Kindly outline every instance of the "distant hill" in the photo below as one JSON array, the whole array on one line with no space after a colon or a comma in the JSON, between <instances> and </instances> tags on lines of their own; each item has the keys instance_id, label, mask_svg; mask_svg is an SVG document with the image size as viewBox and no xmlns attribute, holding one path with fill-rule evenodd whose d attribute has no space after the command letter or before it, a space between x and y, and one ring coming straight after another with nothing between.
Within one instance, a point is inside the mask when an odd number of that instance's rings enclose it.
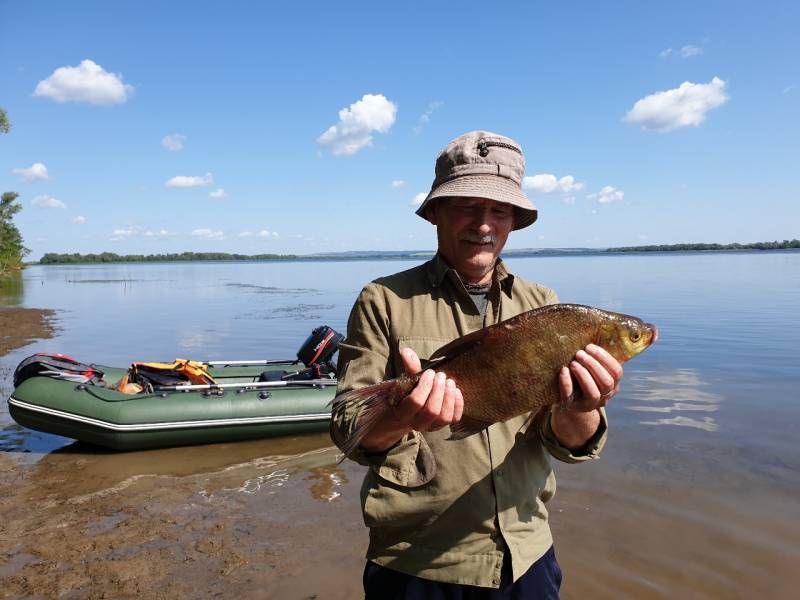
<instances>
[{"instance_id":1,"label":"distant hill","mask_svg":"<svg viewBox=\"0 0 800 600\"><path fill-rule=\"evenodd\" d=\"M123 255L107 252L96 254L86 254L72 253L65 254L47 253L40 259L39 264L74 264L97 263L148 262L228 261L278 261L283 260L302 261L363 260L409 260L426 259L434 254L433 250L416 250L414 251L353 251L320 253L304 255L259 254L251 255L224 253L190 252L168 254L134 255ZM763 242L744 244L713 244L703 243L637 246L606 248L579 248L509 249L502 254L506 257L564 256L592 255L614 253L725 251L800 249L800 239Z\"/></svg>"}]
</instances>

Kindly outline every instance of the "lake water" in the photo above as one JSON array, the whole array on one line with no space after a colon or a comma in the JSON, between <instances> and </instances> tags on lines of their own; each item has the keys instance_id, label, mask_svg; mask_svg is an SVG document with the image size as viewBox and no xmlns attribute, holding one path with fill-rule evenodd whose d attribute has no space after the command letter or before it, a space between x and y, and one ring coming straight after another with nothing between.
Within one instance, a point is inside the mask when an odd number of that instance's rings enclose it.
<instances>
[{"instance_id":1,"label":"lake water","mask_svg":"<svg viewBox=\"0 0 800 600\"><path fill-rule=\"evenodd\" d=\"M554 533L565 577L564 598L684 598L789 597L800 582L800 510L797 499L800 492L800 358L800 252L677 253L600 256L513 258L507 262L517 275L555 288L563 302L576 302L637 315L659 327L659 343L626 366L622 389L609 405L610 440L601 460L578 466L557 465L559 491L552 504ZM312 328L325 323L344 333L353 298L367 280L416 265L408 261L139 264L32 267L25 270L23 288L0 298L0 303L57 310L57 335L0 358L6 369L33 352L63 352L85 362L125 365L135 360L163 360L181 357L206 360L292 357ZM348 463L335 467L336 454L323 435L314 439L314 462L286 469L285 494L319 484L309 469L327 468L323 476L330 493L316 509L322 524L331 503L339 503L337 521L356 533L348 555L352 571L337 572L345 592L318 597L345 597L357 589L364 540L357 503L361 467ZM67 468L51 452L70 444L70 440L23 431L10 422L5 406L0 412L0 448L31 468ZM115 458L78 445L70 450L70 462L78 454L104 472L116 464L128 477L151 472L153 453ZM270 498L251 493L235 510L254 519ZM191 452L200 465L214 462L216 451L199 448ZM241 446L256 454L271 455L271 441ZM248 478L259 470L239 455L230 465L248 465ZM306 592L276 583L289 597ZM170 477L190 477L176 465ZM180 451L155 451L165 458ZM276 455L293 455L284 446Z\"/></svg>"}]
</instances>

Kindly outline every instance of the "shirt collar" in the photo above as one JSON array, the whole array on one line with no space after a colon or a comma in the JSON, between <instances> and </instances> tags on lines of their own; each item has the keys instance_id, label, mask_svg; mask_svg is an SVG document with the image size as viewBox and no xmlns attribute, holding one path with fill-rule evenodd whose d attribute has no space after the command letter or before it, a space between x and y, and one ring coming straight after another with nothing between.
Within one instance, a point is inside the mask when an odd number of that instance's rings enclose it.
<instances>
[{"instance_id":1,"label":"shirt collar","mask_svg":"<svg viewBox=\"0 0 800 600\"><path fill-rule=\"evenodd\" d=\"M440 286L449 273L458 278L458 275L441 255L438 251L431 260L427 263L427 274L430 285L435 288ZM495 280L499 282L501 289L505 292L507 296L511 297L514 279L514 275L509 270L499 256L495 268Z\"/></svg>"}]
</instances>

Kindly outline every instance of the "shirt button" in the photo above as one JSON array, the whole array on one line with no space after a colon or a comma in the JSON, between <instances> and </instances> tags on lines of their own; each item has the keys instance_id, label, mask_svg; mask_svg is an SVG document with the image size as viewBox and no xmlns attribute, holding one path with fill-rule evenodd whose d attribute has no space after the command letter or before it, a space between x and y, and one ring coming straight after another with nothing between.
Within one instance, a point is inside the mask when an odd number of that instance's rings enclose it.
<instances>
[{"instance_id":1,"label":"shirt button","mask_svg":"<svg viewBox=\"0 0 800 600\"><path fill-rule=\"evenodd\" d=\"M498 469L496 472L496 474L498 477L502 477L503 475L503 471L502 469Z\"/></svg>"}]
</instances>

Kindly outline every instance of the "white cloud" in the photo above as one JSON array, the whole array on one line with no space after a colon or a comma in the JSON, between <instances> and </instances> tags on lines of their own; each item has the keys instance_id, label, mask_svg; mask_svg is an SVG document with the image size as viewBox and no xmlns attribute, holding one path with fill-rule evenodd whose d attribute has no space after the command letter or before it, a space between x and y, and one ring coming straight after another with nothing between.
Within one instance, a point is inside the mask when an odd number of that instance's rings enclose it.
<instances>
[{"instance_id":1,"label":"white cloud","mask_svg":"<svg viewBox=\"0 0 800 600\"><path fill-rule=\"evenodd\" d=\"M423 203L429 192L420 192L415 195L411 201L411 205L414 206L419 206Z\"/></svg>"},{"instance_id":2,"label":"white cloud","mask_svg":"<svg viewBox=\"0 0 800 600\"><path fill-rule=\"evenodd\" d=\"M128 239L135 237L141 237L151 239L161 239L174 234L174 233L162 228L157 230L143 230L137 226L130 226L128 227L113 229L111 240L114 241L118 241Z\"/></svg>"},{"instance_id":3,"label":"white cloud","mask_svg":"<svg viewBox=\"0 0 800 600\"><path fill-rule=\"evenodd\" d=\"M664 50L659 53L659 57L663 59L669 58L670 56L674 55L684 59L702 55L704 52L703 48L691 45L685 45L678 50L674 50L671 47Z\"/></svg>"},{"instance_id":4,"label":"white cloud","mask_svg":"<svg viewBox=\"0 0 800 600\"><path fill-rule=\"evenodd\" d=\"M255 234L255 236L263 239L266 238L275 238L279 237L277 232L271 232L267 230L261 230Z\"/></svg>"},{"instance_id":5,"label":"white cloud","mask_svg":"<svg viewBox=\"0 0 800 600\"><path fill-rule=\"evenodd\" d=\"M403 180L393 180L391 183L391 187L394 188L398 188L402 187L406 185L406 182Z\"/></svg>"},{"instance_id":6,"label":"white cloud","mask_svg":"<svg viewBox=\"0 0 800 600\"><path fill-rule=\"evenodd\" d=\"M238 234L238 237L243 238L252 237L253 235L253 233L249 231L244 231Z\"/></svg>"},{"instance_id":7,"label":"white cloud","mask_svg":"<svg viewBox=\"0 0 800 600\"><path fill-rule=\"evenodd\" d=\"M209 198L212 199L223 199L228 197L228 194L224 191L225 190L221 188L217 190L209 193Z\"/></svg>"},{"instance_id":8,"label":"white cloud","mask_svg":"<svg viewBox=\"0 0 800 600\"><path fill-rule=\"evenodd\" d=\"M73 67L66 66L58 68L46 79L39 82L34 92L34 96L44 97L59 102L82 102L98 105L108 105L125 103L134 90L133 86L123 83L121 74L116 74L105 71L102 67L91 60L82 60L79 66Z\"/></svg>"},{"instance_id":9,"label":"white cloud","mask_svg":"<svg viewBox=\"0 0 800 600\"><path fill-rule=\"evenodd\" d=\"M655 93L638 100L624 118L627 122L641 125L643 129L661 132L667 132L679 127L698 126L704 121L706 112L722 105L730 99L725 92L726 82L715 76L710 83L702 84L684 82L677 88Z\"/></svg>"},{"instance_id":10,"label":"white cloud","mask_svg":"<svg viewBox=\"0 0 800 600\"><path fill-rule=\"evenodd\" d=\"M38 162L27 168L16 168L12 170L12 173L21 176L21 180L25 182L30 182L40 180L49 180L49 175L46 166L42 163Z\"/></svg>"},{"instance_id":11,"label":"white cloud","mask_svg":"<svg viewBox=\"0 0 800 600\"><path fill-rule=\"evenodd\" d=\"M573 176L569 175L558 178L555 175L547 173L543 173L532 176L523 177L522 188L530 191L535 195L552 193L569 194L579 191L584 188L584 184L575 180Z\"/></svg>"},{"instance_id":12,"label":"white cloud","mask_svg":"<svg viewBox=\"0 0 800 600\"><path fill-rule=\"evenodd\" d=\"M200 237L208 239L224 239L224 233L221 231L215 231L211 229L205 228L199 228L201 229L196 229L191 232L191 236Z\"/></svg>"},{"instance_id":13,"label":"white cloud","mask_svg":"<svg viewBox=\"0 0 800 600\"><path fill-rule=\"evenodd\" d=\"M165 185L171 188L183 188L206 187L213 185L213 176L210 172L203 176L176 176L167 181Z\"/></svg>"},{"instance_id":14,"label":"white cloud","mask_svg":"<svg viewBox=\"0 0 800 600\"><path fill-rule=\"evenodd\" d=\"M444 105L444 102L440 101L432 101L428 106L426 110L419 118L417 124L413 129L413 134L418 135L430 121L430 118L434 111Z\"/></svg>"},{"instance_id":15,"label":"white cloud","mask_svg":"<svg viewBox=\"0 0 800 600\"><path fill-rule=\"evenodd\" d=\"M72 219L72 223L77 224L83 224L86 222L86 218L83 216L77 216Z\"/></svg>"},{"instance_id":16,"label":"white cloud","mask_svg":"<svg viewBox=\"0 0 800 600\"><path fill-rule=\"evenodd\" d=\"M112 235L112 239L119 239L131 237L139 234L138 229L131 227L127 228L120 228L113 230Z\"/></svg>"},{"instance_id":17,"label":"white cloud","mask_svg":"<svg viewBox=\"0 0 800 600\"><path fill-rule=\"evenodd\" d=\"M682 58L690 58L696 56L702 55L704 51L703 48L690 45L685 45L680 49L679 54Z\"/></svg>"},{"instance_id":18,"label":"white cloud","mask_svg":"<svg viewBox=\"0 0 800 600\"><path fill-rule=\"evenodd\" d=\"M32 203L33 205L41 208L54 209L65 209L66 205L61 201L47 195L40 195L33 198Z\"/></svg>"},{"instance_id":19,"label":"white cloud","mask_svg":"<svg viewBox=\"0 0 800 600\"><path fill-rule=\"evenodd\" d=\"M179 151L183 149L186 136L177 133L175 134L171 134L164 137L161 142L162 146L168 150L173 151Z\"/></svg>"},{"instance_id":20,"label":"white cloud","mask_svg":"<svg viewBox=\"0 0 800 600\"><path fill-rule=\"evenodd\" d=\"M324 148L329 148L333 155L352 155L372 143L372 132L384 133L389 130L396 120L397 106L382 95L365 94L362 99L339 111L339 122L326 130L317 140L318 144Z\"/></svg>"},{"instance_id":21,"label":"white cloud","mask_svg":"<svg viewBox=\"0 0 800 600\"><path fill-rule=\"evenodd\" d=\"M604 186L599 192L587 195L587 198L594 200L602 204L623 200L624 196L624 191L617 189L612 186Z\"/></svg>"},{"instance_id":22,"label":"white cloud","mask_svg":"<svg viewBox=\"0 0 800 600\"><path fill-rule=\"evenodd\" d=\"M787 86L782 90L782 94L786 94L790 92L796 88L796 85L792 84Z\"/></svg>"}]
</instances>

